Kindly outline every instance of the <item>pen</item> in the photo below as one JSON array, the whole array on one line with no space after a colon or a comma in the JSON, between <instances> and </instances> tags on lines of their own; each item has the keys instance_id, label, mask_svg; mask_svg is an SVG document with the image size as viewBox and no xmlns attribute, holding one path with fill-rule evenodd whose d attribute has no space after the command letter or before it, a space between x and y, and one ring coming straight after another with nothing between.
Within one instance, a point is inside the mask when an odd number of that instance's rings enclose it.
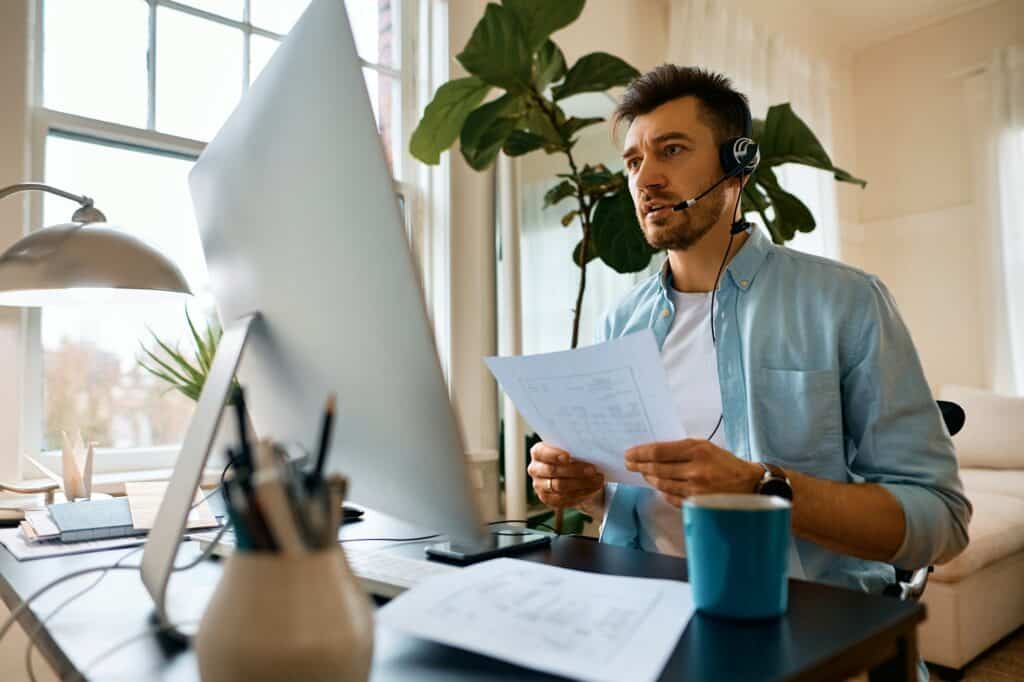
<instances>
[{"instance_id":1,"label":"pen","mask_svg":"<svg viewBox=\"0 0 1024 682\"><path fill-rule=\"evenodd\" d=\"M335 413L336 407L336 394L332 393L328 397L325 408L318 454L314 470L312 476L312 485L318 485L322 480L322 474L329 446Z\"/></svg>"}]
</instances>

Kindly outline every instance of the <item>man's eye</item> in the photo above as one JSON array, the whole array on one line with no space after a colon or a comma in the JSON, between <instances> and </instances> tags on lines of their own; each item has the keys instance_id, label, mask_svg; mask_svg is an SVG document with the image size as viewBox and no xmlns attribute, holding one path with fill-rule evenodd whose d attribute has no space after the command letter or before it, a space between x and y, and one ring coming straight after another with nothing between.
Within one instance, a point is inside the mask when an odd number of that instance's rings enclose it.
<instances>
[{"instance_id":1,"label":"man's eye","mask_svg":"<svg viewBox=\"0 0 1024 682\"><path fill-rule=\"evenodd\" d=\"M636 158L630 158L626 163L627 169L634 170L638 168L640 164L640 160Z\"/></svg>"},{"instance_id":2,"label":"man's eye","mask_svg":"<svg viewBox=\"0 0 1024 682\"><path fill-rule=\"evenodd\" d=\"M671 144L665 146L664 151L667 156L674 156L684 151L684 147L681 145L675 144Z\"/></svg>"}]
</instances>

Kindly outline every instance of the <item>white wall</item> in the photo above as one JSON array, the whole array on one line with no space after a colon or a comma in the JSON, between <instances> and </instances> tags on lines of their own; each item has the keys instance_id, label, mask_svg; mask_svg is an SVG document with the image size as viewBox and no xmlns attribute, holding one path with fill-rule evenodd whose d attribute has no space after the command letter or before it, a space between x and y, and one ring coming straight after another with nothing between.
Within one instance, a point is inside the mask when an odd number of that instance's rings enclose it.
<instances>
[{"instance_id":1,"label":"white wall","mask_svg":"<svg viewBox=\"0 0 1024 682\"><path fill-rule=\"evenodd\" d=\"M987 356L995 331L990 318L981 312L993 295L986 273L987 264L979 246L982 216L975 201L971 158L974 139L968 119L963 73L987 62L996 47L1024 43L1024 2L1005 0L866 49L854 56L853 73L858 170L870 183L860 199L860 217L863 236L858 264L879 275L892 290L912 332L931 385L958 383L987 387L995 385Z\"/></svg>"}]
</instances>

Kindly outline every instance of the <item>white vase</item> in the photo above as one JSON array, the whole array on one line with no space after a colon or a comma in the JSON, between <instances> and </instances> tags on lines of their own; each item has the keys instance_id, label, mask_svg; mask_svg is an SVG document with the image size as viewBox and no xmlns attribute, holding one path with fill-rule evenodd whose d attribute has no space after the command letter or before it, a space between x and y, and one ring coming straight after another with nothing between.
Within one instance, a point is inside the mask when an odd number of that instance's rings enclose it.
<instances>
[{"instance_id":1,"label":"white vase","mask_svg":"<svg viewBox=\"0 0 1024 682\"><path fill-rule=\"evenodd\" d=\"M294 556L263 552L236 552L228 558L219 584L202 618L196 640L196 648L201 678L205 682L288 680L347 682L368 679L372 656L373 628L372 604L355 580L338 546L326 550Z\"/></svg>"}]
</instances>

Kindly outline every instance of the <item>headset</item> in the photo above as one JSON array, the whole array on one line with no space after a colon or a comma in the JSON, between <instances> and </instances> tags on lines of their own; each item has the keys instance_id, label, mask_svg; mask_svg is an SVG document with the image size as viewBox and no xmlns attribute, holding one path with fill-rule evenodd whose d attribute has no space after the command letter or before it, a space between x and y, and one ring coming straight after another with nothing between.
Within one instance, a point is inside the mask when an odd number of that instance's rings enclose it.
<instances>
[{"instance_id":1,"label":"headset","mask_svg":"<svg viewBox=\"0 0 1024 682\"><path fill-rule=\"evenodd\" d=\"M674 212L687 209L712 191L722 183L731 178L750 175L755 171L760 161L760 153L758 144L752 138L752 118L748 104L743 101L743 136L729 138L719 145L719 159L723 172L723 176L711 186L693 198L680 202L673 207ZM731 227L731 234L735 235L747 228L747 223L741 219Z\"/></svg>"}]
</instances>

